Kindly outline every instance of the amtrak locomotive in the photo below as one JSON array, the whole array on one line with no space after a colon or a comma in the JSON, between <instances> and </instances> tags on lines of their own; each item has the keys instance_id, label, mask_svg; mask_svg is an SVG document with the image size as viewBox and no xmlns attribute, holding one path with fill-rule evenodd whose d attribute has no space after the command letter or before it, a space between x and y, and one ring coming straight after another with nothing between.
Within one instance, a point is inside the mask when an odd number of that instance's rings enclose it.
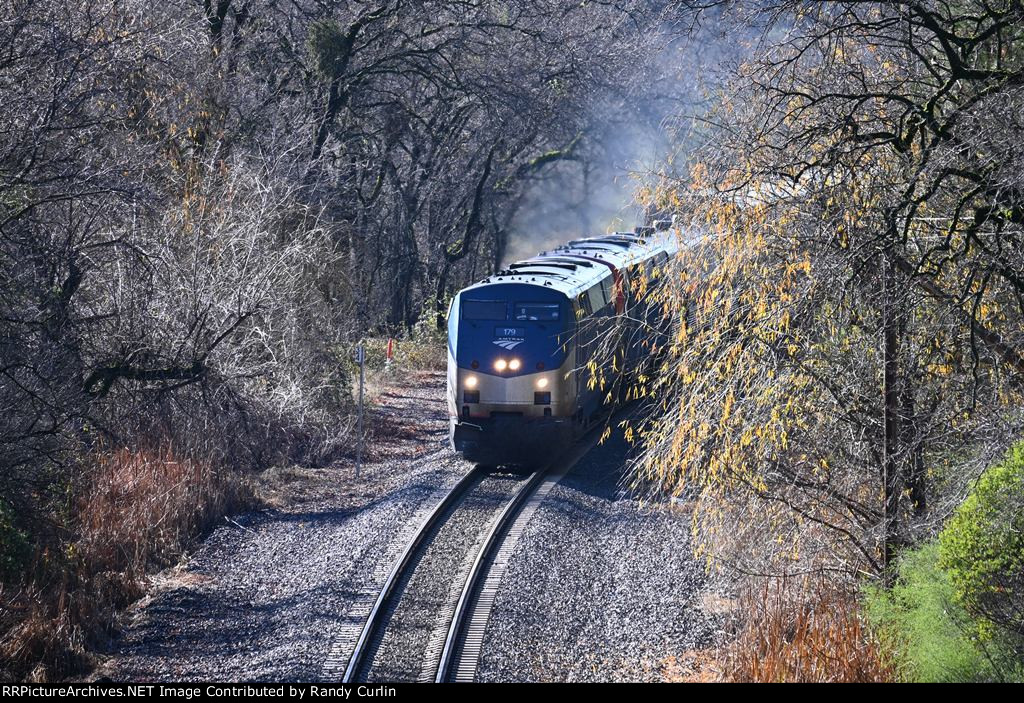
<instances>
[{"instance_id":1,"label":"amtrak locomotive","mask_svg":"<svg viewBox=\"0 0 1024 703\"><path fill-rule=\"evenodd\" d=\"M453 299L448 315L448 397L451 445L468 460L489 464L534 465L553 457L605 415L607 390L589 382L588 363L595 359L601 334L613 324L646 316L635 309L631 282L667 262L678 249L677 240L666 221L634 231L578 240L512 265L492 276L459 292ZM631 357L645 352L636 342L625 350L627 368Z\"/></svg>"}]
</instances>

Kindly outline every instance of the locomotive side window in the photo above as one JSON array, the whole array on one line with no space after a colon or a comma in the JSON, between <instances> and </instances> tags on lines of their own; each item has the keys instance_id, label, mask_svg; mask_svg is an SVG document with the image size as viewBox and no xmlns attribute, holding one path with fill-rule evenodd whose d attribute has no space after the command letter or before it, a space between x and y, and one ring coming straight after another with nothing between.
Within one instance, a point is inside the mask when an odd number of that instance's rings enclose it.
<instances>
[{"instance_id":1,"label":"locomotive side window","mask_svg":"<svg viewBox=\"0 0 1024 703\"><path fill-rule=\"evenodd\" d=\"M592 314L589 295L585 292L581 292L577 297L577 319L581 319Z\"/></svg>"},{"instance_id":2,"label":"locomotive side window","mask_svg":"<svg viewBox=\"0 0 1024 703\"><path fill-rule=\"evenodd\" d=\"M612 290L613 284L612 278L610 276L602 280L601 285L603 294L606 302L611 303L614 299L614 295Z\"/></svg>"},{"instance_id":3,"label":"locomotive side window","mask_svg":"<svg viewBox=\"0 0 1024 703\"><path fill-rule=\"evenodd\" d=\"M507 319L507 306L506 301L463 300L461 305L462 313L462 319L473 320L487 320L494 321Z\"/></svg>"},{"instance_id":4,"label":"locomotive side window","mask_svg":"<svg viewBox=\"0 0 1024 703\"><path fill-rule=\"evenodd\" d=\"M559 319L559 304L554 304L522 302L514 304L514 319L519 320L556 321Z\"/></svg>"},{"instance_id":5,"label":"locomotive side window","mask_svg":"<svg viewBox=\"0 0 1024 703\"><path fill-rule=\"evenodd\" d=\"M607 298L605 297L602 285L599 283L591 287L588 291L588 293L590 300L591 309L595 312L602 310L609 302Z\"/></svg>"}]
</instances>

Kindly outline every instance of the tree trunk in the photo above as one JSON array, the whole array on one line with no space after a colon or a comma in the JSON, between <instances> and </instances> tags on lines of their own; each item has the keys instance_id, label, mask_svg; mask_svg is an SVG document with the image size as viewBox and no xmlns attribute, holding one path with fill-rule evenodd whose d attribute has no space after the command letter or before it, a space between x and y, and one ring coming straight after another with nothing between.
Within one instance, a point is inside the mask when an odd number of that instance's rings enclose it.
<instances>
[{"instance_id":1,"label":"tree trunk","mask_svg":"<svg viewBox=\"0 0 1024 703\"><path fill-rule=\"evenodd\" d=\"M450 270L450 264L445 262L439 274L435 292L435 301L436 327L438 331L444 330L446 326L444 300L448 277Z\"/></svg>"},{"instance_id":2,"label":"tree trunk","mask_svg":"<svg viewBox=\"0 0 1024 703\"><path fill-rule=\"evenodd\" d=\"M895 274L887 253L882 259L883 291L883 354L884 438L883 477L884 495L883 518L883 577L887 587L891 585L893 560L898 534L898 515L900 488L901 484L897 459L900 432L899 373L898 361L899 351L899 320Z\"/></svg>"},{"instance_id":3,"label":"tree trunk","mask_svg":"<svg viewBox=\"0 0 1024 703\"><path fill-rule=\"evenodd\" d=\"M901 442L907 454L906 459L905 486L909 493L915 516L920 517L926 512L927 506L925 487L925 473L923 451L919 438L914 396L909 377L904 376L900 396L902 432Z\"/></svg>"}]
</instances>

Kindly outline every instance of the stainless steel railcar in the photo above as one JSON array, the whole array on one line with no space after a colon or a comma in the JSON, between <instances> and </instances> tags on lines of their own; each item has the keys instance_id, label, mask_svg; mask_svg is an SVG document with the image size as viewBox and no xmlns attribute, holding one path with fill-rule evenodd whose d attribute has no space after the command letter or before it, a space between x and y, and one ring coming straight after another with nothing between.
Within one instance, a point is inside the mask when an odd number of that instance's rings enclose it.
<instances>
[{"instance_id":1,"label":"stainless steel railcar","mask_svg":"<svg viewBox=\"0 0 1024 703\"><path fill-rule=\"evenodd\" d=\"M630 284L635 277L665 264L678 248L676 235L665 222L656 222L654 227L642 227L633 232L582 239L510 266L497 274L460 291L453 299L448 316L448 399L451 446L469 460L489 464L538 465L565 448L603 415L607 392L588 383L587 365L595 353L599 336L616 317L634 309ZM633 344L626 353L628 359L644 352L640 345Z\"/></svg>"}]
</instances>

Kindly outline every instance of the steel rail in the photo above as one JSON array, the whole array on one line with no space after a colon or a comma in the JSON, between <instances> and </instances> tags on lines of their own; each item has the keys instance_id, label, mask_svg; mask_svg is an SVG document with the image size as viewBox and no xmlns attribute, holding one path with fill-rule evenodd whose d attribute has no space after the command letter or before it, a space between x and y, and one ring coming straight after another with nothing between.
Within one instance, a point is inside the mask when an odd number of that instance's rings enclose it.
<instances>
[{"instance_id":1,"label":"steel rail","mask_svg":"<svg viewBox=\"0 0 1024 703\"><path fill-rule=\"evenodd\" d=\"M445 513L462 499L470 488L484 472L481 466L476 466L458 481L426 518L407 545L389 573L360 633L343 678L343 683L352 683L365 663L368 650L380 625L381 616L385 611L384 605L393 597L396 586L427 537L440 522Z\"/></svg>"},{"instance_id":2,"label":"steel rail","mask_svg":"<svg viewBox=\"0 0 1024 703\"><path fill-rule=\"evenodd\" d=\"M592 429L572 447L545 468L538 471L512 498L499 517L495 519L475 560L465 583L449 628L435 682L471 680L462 669L475 669L481 652L484 627L489 619L494 593L484 593L495 588L489 581L503 579L505 567L495 562L501 558L502 551L512 548L536 509L548 494L599 441L599 433ZM634 417L635 410L621 414L617 413L611 417Z\"/></svg>"},{"instance_id":3,"label":"steel rail","mask_svg":"<svg viewBox=\"0 0 1024 703\"><path fill-rule=\"evenodd\" d=\"M501 513L493 522L473 563L462 590L446 638L435 682L442 683L448 680L455 649L461 637L471 611L470 603L473 592L482 581L487 572L485 565L498 547L505 532L517 516L521 507L543 482L548 473L548 468L536 472L516 493L509 501Z\"/></svg>"}]
</instances>

